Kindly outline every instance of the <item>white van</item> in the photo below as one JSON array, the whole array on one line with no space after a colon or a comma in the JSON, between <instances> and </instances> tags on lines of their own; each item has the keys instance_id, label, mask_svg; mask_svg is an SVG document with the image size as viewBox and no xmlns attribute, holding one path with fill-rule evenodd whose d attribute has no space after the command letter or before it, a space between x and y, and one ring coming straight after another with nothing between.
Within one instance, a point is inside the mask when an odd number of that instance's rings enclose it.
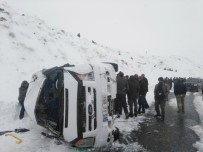
<instances>
[{"instance_id":1,"label":"white van","mask_svg":"<svg viewBox=\"0 0 203 152\"><path fill-rule=\"evenodd\" d=\"M25 100L25 108L29 116L38 124L48 129L57 136L62 136L66 142L67 141L73 145L79 147L103 147L110 141L112 136L114 99L116 98L116 92L117 88L116 83L116 73L118 69L117 64L111 63L98 63L100 64L95 64L72 66L68 64L61 67L56 67L41 71L33 75L32 80L30 83Z\"/></svg>"}]
</instances>

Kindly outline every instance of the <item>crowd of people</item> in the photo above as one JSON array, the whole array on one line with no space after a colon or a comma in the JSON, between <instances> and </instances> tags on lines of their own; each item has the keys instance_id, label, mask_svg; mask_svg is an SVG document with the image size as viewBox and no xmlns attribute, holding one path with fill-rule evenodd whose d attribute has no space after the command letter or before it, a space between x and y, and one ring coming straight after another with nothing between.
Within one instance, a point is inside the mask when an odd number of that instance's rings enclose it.
<instances>
[{"instance_id":1,"label":"crowd of people","mask_svg":"<svg viewBox=\"0 0 203 152\"><path fill-rule=\"evenodd\" d=\"M145 113L145 108L149 108L149 106L146 100L146 95L148 91L148 80L143 73L140 77L136 74L129 77L128 75L124 76L124 73L120 71L117 76L117 94L115 104L115 111L118 118L122 114L122 110L123 108L126 118L127 119L134 116L137 117L138 114ZM127 102L126 99L126 94L127 96ZM138 104L138 108L137 106Z\"/></svg>"},{"instance_id":2,"label":"crowd of people","mask_svg":"<svg viewBox=\"0 0 203 152\"><path fill-rule=\"evenodd\" d=\"M170 92L170 88L171 90L170 84L167 82L170 82L170 81L167 81L161 77L157 80L159 81L157 85L156 85L154 90L155 100L155 109L156 113L155 117L161 116L161 120L164 120L165 114L165 104L168 99L168 95ZM174 93L176 98L177 104L177 112L179 113L183 113L185 112L184 103L185 98L187 90L185 83L183 83L187 80L184 78L174 78L172 82L171 80L171 83L173 82L174 84ZM172 87L172 84L171 85Z\"/></svg>"},{"instance_id":3,"label":"crowd of people","mask_svg":"<svg viewBox=\"0 0 203 152\"><path fill-rule=\"evenodd\" d=\"M122 109L123 110L125 114L125 118L127 119L134 116L137 117L138 114L145 113L145 109L150 107L149 106L146 99L146 95L148 91L148 80L143 73L140 77L137 74L129 76L128 75L124 76L124 73L120 71L117 75L117 94L115 104L115 111L117 115L118 119L122 113ZM165 115L165 105L167 100L168 102L168 96L172 87L173 82L174 84L174 92L177 102L177 112L180 113L184 113L185 110L184 105L184 101L186 93L187 91L185 83L184 85L185 79L183 78L168 78L159 77L158 82L155 86L154 90L155 108L156 113L153 117L161 117L161 120L164 121Z\"/></svg>"}]
</instances>

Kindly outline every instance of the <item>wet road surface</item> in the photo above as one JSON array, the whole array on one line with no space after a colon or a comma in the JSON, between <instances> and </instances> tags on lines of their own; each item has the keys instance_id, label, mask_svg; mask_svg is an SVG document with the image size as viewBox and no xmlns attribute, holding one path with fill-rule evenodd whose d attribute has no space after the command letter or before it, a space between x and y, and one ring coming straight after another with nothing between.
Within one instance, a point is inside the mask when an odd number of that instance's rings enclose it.
<instances>
[{"instance_id":1,"label":"wet road surface","mask_svg":"<svg viewBox=\"0 0 203 152\"><path fill-rule=\"evenodd\" d=\"M154 106L150 107L149 111L146 115L148 119L147 121L139 125L142 127L137 131L133 131L131 134L132 137L137 137L136 141L144 147L147 151L154 152L196 152L197 150L192 146L195 142L199 140L199 138L195 133L194 131L189 128L193 126L200 124L200 122L198 114L195 110L195 108L193 104L194 95L191 93L186 95L185 102L185 112L184 114L180 113L177 113L177 108L171 107L169 104L170 101L167 101L166 106L165 120L163 123L160 119L154 118L155 110L154 111ZM172 92L169 97L170 99L175 98L175 97Z\"/></svg>"},{"instance_id":2,"label":"wet road surface","mask_svg":"<svg viewBox=\"0 0 203 152\"><path fill-rule=\"evenodd\" d=\"M187 94L185 101L185 114L177 113L177 107L175 97L173 93L171 93L168 99L173 99L173 101L167 101L165 111L165 120L164 122L159 119L153 117L156 113L154 109L154 105L150 107L149 111L146 115L146 119L145 122L141 123L139 130L135 130L130 133L126 134L121 134L118 142L122 145L118 147L113 147L98 149L88 149L90 152L94 151L101 152L155 152L195 152L198 150L192 146L197 141L199 141L199 137L195 133L190 127L200 124L199 116L194 107L193 102L194 97L193 93ZM140 147L135 147L135 142L142 146ZM172 107L170 102L173 102ZM83 150L86 152L87 148ZM175 101L175 108L174 105L174 99Z\"/></svg>"}]
</instances>

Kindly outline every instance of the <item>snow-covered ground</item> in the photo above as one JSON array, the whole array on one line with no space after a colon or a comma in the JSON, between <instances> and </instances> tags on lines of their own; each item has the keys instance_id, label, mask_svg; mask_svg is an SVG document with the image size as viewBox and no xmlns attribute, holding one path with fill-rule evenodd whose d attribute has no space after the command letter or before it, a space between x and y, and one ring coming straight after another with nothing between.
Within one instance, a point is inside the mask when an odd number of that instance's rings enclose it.
<instances>
[{"instance_id":1,"label":"snow-covered ground","mask_svg":"<svg viewBox=\"0 0 203 152\"><path fill-rule=\"evenodd\" d=\"M70 147L68 144L56 145L53 140L42 137L40 133L45 130L33 122L27 116L22 120L18 119L19 108L18 105L18 88L23 80L30 80L33 73L44 68L49 68L55 66L60 66L66 63L74 64L100 62L107 61L117 63L119 66L119 71L123 71L126 75L136 74L141 75L143 72L149 80L149 91L147 95L147 99L150 105L154 102L153 95L154 86L157 82L158 77L203 77L203 67L197 64L193 61L184 57L178 56L153 56L148 54L142 55L135 53L115 50L101 44L95 44L84 38L80 38L61 29L54 28L50 25L45 24L43 20L29 15L10 7L6 2L0 0L0 67L1 71L0 82L0 131L9 130L13 130L16 128L27 128L31 131L20 134L15 134L24 141L20 144L16 144L14 139L8 136L0 136L0 152L9 152L14 151L25 152L30 151L32 152L79 151L78 149ZM145 116L140 116L126 120L125 120L123 115L116 123L120 130L127 135L132 129L139 129L139 123L145 120ZM122 145L116 142L114 148L124 146L126 151L138 150L143 148L138 143L134 143L128 146ZM203 105L201 96L197 96L194 102L200 115L201 120L203 121L202 114ZM203 130L201 125L199 126L195 126L194 129L201 138L203 138ZM196 147L203 152L202 139L194 145ZM164 70L164 68L171 68L173 71ZM171 106L175 106L176 102L172 102ZM95 149L89 149L89 151L93 150Z\"/></svg>"},{"instance_id":2,"label":"snow-covered ground","mask_svg":"<svg viewBox=\"0 0 203 152\"><path fill-rule=\"evenodd\" d=\"M200 138L200 141L196 142L193 146L195 147L201 152L203 151L203 98L202 94L197 94L197 95L194 100L193 102L197 111L199 114L199 116L201 123L200 125L194 126L192 128Z\"/></svg>"}]
</instances>

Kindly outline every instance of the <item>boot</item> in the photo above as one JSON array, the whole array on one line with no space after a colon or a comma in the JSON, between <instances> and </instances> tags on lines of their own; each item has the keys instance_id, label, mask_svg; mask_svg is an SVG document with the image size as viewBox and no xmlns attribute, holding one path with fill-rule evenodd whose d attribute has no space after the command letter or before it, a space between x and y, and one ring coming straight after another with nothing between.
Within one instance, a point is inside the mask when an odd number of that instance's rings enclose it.
<instances>
[{"instance_id":1,"label":"boot","mask_svg":"<svg viewBox=\"0 0 203 152\"><path fill-rule=\"evenodd\" d=\"M133 117L133 113L129 113L128 117L129 115L129 117Z\"/></svg>"},{"instance_id":2,"label":"boot","mask_svg":"<svg viewBox=\"0 0 203 152\"><path fill-rule=\"evenodd\" d=\"M153 116L156 117L154 118L161 116L160 114L157 114Z\"/></svg>"}]
</instances>

